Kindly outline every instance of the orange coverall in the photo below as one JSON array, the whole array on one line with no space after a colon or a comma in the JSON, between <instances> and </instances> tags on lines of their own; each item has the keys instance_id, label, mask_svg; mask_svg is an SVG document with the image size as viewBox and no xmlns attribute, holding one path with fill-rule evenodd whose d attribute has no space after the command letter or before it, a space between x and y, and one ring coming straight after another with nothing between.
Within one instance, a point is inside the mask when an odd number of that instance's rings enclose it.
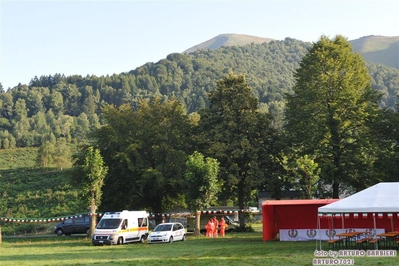
<instances>
[{"instance_id":1,"label":"orange coverall","mask_svg":"<svg viewBox=\"0 0 399 266\"><path fill-rule=\"evenodd\" d=\"M208 222L205 227L206 229L206 237L213 237L214 225L213 221L211 220L213 219L209 219Z\"/></svg>"},{"instance_id":2,"label":"orange coverall","mask_svg":"<svg viewBox=\"0 0 399 266\"><path fill-rule=\"evenodd\" d=\"M226 224L224 219L222 216L220 223L219 222L220 228L220 232L221 236L223 236L224 238L225 234L225 228Z\"/></svg>"},{"instance_id":3,"label":"orange coverall","mask_svg":"<svg viewBox=\"0 0 399 266\"><path fill-rule=\"evenodd\" d=\"M214 226L213 237L218 237L218 227L219 223L216 217L214 217Z\"/></svg>"}]
</instances>

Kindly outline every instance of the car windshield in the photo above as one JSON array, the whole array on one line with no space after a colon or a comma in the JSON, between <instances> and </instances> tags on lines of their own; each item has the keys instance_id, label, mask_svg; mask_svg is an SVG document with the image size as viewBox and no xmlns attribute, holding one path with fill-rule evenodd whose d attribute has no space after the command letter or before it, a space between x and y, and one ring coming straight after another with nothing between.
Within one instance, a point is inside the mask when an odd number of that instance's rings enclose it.
<instances>
[{"instance_id":1,"label":"car windshield","mask_svg":"<svg viewBox=\"0 0 399 266\"><path fill-rule=\"evenodd\" d=\"M156 226L153 231L155 232L166 231L171 231L172 225L170 224L161 224L157 226Z\"/></svg>"},{"instance_id":2,"label":"car windshield","mask_svg":"<svg viewBox=\"0 0 399 266\"><path fill-rule=\"evenodd\" d=\"M101 219L98 225L97 224L97 229L117 229L119 226L122 220L123 219Z\"/></svg>"},{"instance_id":3,"label":"car windshield","mask_svg":"<svg viewBox=\"0 0 399 266\"><path fill-rule=\"evenodd\" d=\"M225 216L225 218L228 222L232 223L233 222L233 218L232 220L229 216Z\"/></svg>"}]
</instances>

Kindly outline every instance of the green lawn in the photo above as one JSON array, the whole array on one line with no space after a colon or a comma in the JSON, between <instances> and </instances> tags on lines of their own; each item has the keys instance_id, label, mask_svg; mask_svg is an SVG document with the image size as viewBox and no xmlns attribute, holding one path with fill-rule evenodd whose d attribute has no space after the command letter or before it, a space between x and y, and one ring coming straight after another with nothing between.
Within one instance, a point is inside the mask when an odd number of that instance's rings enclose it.
<instances>
[{"instance_id":1,"label":"green lawn","mask_svg":"<svg viewBox=\"0 0 399 266\"><path fill-rule=\"evenodd\" d=\"M277 241L263 242L261 232L257 231L253 233L232 233L223 238L210 238L189 236L187 241L161 244L131 244L116 246L91 246L88 238L83 236L61 237L50 236L13 238L3 238L3 242L0 246L0 265L127 265L207 265L278 265L282 266L293 265L312 265L316 242L281 242ZM386 257L382 258L368 257L354 257L355 265L399 265L398 257ZM327 245L323 241L322 246L323 250L328 250Z\"/></svg>"}]
</instances>

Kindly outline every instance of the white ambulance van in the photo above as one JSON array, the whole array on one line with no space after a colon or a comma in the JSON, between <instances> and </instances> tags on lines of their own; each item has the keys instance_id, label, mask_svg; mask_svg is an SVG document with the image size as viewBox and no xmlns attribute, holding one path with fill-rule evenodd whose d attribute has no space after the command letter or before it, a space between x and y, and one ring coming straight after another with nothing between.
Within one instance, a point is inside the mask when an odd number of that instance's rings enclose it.
<instances>
[{"instance_id":1,"label":"white ambulance van","mask_svg":"<svg viewBox=\"0 0 399 266\"><path fill-rule=\"evenodd\" d=\"M148 235L148 229L149 223L148 218L149 214L145 211L129 211L125 210L121 212L107 212L103 215L96 228L92 240L92 245L102 245L121 244L133 242L144 242Z\"/></svg>"}]
</instances>

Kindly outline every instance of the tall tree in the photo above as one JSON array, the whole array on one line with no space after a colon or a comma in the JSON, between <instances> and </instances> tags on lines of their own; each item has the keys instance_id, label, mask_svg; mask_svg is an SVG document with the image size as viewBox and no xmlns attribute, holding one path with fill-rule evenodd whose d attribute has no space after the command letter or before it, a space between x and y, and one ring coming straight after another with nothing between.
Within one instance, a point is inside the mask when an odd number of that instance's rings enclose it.
<instances>
[{"instance_id":1,"label":"tall tree","mask_svg":"<svg viewBox=\"0 0 399 266\"><path fill-rule=\"evenodd\" d=\"M239 208L243 210L246 202L250 200L251 192L264 182L269 175L274 164L275 152L276 131L271 126L272 120L271 115L258 111L258 99L252 95L252 89L248 86L244 75L235 75L231 73L224 78L218 81L215 90L209 93L209 107L200 111L201 118L198 127L198 141L201 151L208 156L217 159L220 163L221 177L224 182L222 190L224 199L230 199L237 200ZM239 211L240 227L245 228L244 213Z\"/></svg>"},{"instance_id":2,"label":"tall tree","mask_svg":"<svg viewBox=\"0 0 399 266\"><path fill-rule=\"evenodd\" d=\"M344 186L352 180L366 178L362 176L371 167L375 158L375 148L369 125L378 112L377 102L379 95L371 88L371 78L361 56L353 52L352 45L343 37L339 35L331 40L323 36L309 48L309 52L303 59L294 75L296 80L293 94L287 96L287 105L285 117L286 121L285 127L292 145L302 155L308 154L313 157L322 170L320 175L322 183L332 185L332 196L337 199L340 194L340 186Z\"/></svg>"},{"instance_id":3,"label":"tall tree","mask_svg":"<svg viewBox=\"0 0 399 266\"><path fill-rule=\"evenodd\" d=\"M196 227L194 231L195 235L200 235L200 210L208 208L217 201L217 195L222 184L218 179L219 165L216 159L210 158L209 157L205 158L200 152L193 152L195 153L189 156L186 162L187 170L185 174L187 187L186 192L186 198L188 206L192 212L195 212L196 220Z\"/></svg>"},{"instance_id":4,"label":"tall tree","mask_svg":"<svg viewBox=\"0 0 399 266\"><path fill-rule=\"evenodd\" d=\"M374 176L380 180L387 182L398 181L399 171L399 118L398 107L396 110L383 108L380 115L372 126L374 130L373 132L378 140L378 160L375 161L373 172L369 173ZM373 185L362 182L362 186L364 183L364 188Z\"/></svg>"},{"instance_id":5,"label":"tall tree","mask_svg":"<svg viewBox=\"0 0 399 266\"><path fill-rule=\"evenodd\" d=\"M183 105L178 100L172 100L162 103L158 97L151 102L141 101L139 107L136 111L129 105L123 105L118 108L107 106L102 113L107 121L107 125L97 130L96 134L98 145L103 151L104 157L110 168L110 172L106 179L106 188L104 192L107 196L102 207L113 209L129 208L140 209L146 208L154 213L160 213L170 205L179 202L184 190L184 183L185 162L191 150L190 130L191 126L189 118Z\"/></svg>"},{"instance_id":6,"label":"tall tree","mask_svg":"<svg viewBox=\"0 0 399 266\"><path fill-rule=\"evenodd\" d=\"M90 215L90 236L93 236L95 226L96 222L95 215L98 206L100 205L102 196L102 188L104 183L104 179L108 172L108 167L104 163L102 155L100 154L100 150L89 146L85 153L83 165L81 165L84 174L82 190L87 199L88 205L89 203L90 213L94 215Z\"/></svg>"}]
</instances>

